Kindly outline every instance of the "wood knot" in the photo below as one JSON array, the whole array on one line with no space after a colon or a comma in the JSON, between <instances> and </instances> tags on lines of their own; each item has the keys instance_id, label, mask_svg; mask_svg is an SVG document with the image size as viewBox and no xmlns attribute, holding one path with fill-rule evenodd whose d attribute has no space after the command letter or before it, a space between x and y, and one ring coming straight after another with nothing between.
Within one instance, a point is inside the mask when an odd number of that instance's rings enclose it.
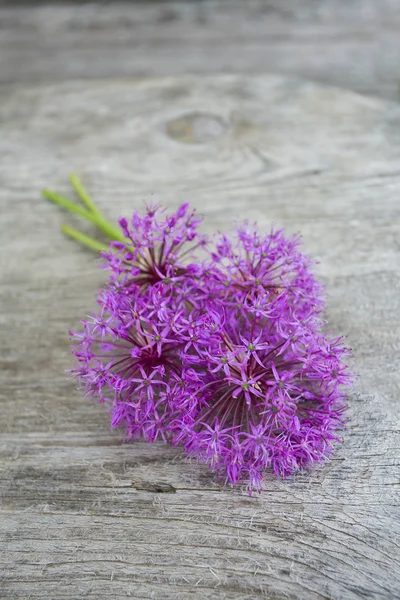
<instances>
[{"instance_id":1,"label":"wood knot","mask_svg":"<svg viewBox=\"0 0 400 600\"><path fill-rule=\"evenodd\" d=\"M205 144L213 141L221 137L227 129L227 126L222 119L214 115L203 113L189 113L168 122L166 126L166 133L171 138L182 143L189 144Z\"/></svg>"}]
</instances>

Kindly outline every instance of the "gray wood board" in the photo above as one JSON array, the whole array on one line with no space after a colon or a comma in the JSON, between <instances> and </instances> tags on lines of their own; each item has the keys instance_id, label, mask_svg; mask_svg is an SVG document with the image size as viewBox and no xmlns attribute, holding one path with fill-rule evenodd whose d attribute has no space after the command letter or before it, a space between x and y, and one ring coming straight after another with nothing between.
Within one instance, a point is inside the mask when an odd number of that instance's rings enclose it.
<instances>
[{"instance_id":1,"label":"gray wood board","mask_svg":"<svg viewBox=\"0 0 400 600\"><path fill-rule=\"evenodd\" d=\"M213 0L200 2L100 2L63 4L29 3L27 7L11 2L0 8L0 81L48 81L78 78L93 78L179 75L184 74L239 73L243 74L273 72L290 74L398 101L400 78L400 4L398 0Z\"/></svg>"},{"instance_id":2,"label":"gray wood board","mask_svg":"<svg viewBox=\"0 0 400 600\"><path fill-rule=\"evenodd\" d=\"M91 599L147 598L172 599L202 598L387 599L399 597L399 362L400 106L332 88L276 76L244 77L228 76L202 79L196 77L138 81L74 82L50 85L0 85L1 367L1 491L2 586L6 598ZM261 228L268 228L272 222L302 233L307 251L320 260L319 273L328 290L327 318L333 331L345 334L354 351L358 380L349 399L349 422L343 445L328 464L285 481L266 476L264 493L249 498L242 489L222 488L206 466L186 462L180 448L140 443L121 445L122 432L109 430L109 416L102 407L84 400L63 372L72 366L67 330L79 328L79 320L95 307L95 293L105 278L93 255L62 236L58 229L62 221L77 225L78 221L41 199L39 191L45 186L69 193L66 175L76 170L107 216L114 219L153 197L171 207L188 200L205 215L204 231L229 230L235 218L257 220Z\"/></svg>"}]
</instances>

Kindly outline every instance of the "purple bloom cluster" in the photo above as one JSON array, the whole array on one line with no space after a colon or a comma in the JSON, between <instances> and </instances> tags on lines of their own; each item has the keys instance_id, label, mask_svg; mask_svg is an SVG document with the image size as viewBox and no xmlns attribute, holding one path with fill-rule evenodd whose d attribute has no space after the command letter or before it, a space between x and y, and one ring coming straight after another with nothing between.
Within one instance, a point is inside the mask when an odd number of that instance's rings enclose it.
<instances>
[{"instance_id":1,"label":"purple bloom cluster","mask_svg":"<svg viewBox=\"0 0 400 600\"><path fill-rule=\"evenodd\" d=\"M205 462L228 483L246 482L250 491L261 489L263 473L270 468L279 476L287 476L325 458L331 452L345 409L344 392L352 380L345 361L349 354L341 340L324 334L321 316L324 306L322 289L312 274L312 263L299 249L298 237L287 238L280 229L261 236L256 227L245 223L230 237L219 235L210 248L206 238L198 233L199 218L184 205L168 216L158 207L149 207L143 216L135 212L130 223L120 218L120 225L127 243L114 242L104 257L111 272L110 280L98 297L100 311L84 321L83 332L73 334L76 344L73 350L79 364L73 372L82 382L87 396L109 403L112 413L112 426L123 425L129 438L141 437L150 442L160 439L183 447L188 455Z\"/></svg>"}]
</instances>

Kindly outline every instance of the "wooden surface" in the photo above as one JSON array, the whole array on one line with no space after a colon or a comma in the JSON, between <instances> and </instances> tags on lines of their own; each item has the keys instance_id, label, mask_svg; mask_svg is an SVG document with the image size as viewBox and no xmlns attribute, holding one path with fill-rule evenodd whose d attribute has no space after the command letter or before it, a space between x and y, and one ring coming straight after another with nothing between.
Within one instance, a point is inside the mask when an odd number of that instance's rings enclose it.
<instances>
[{"instance_id":1,"label":"wooden surface","mask_svg":"<svg viewBox=\"0 0 400 600\"><path fill-rule=\"evenodd\" d=\"M400 71L400 0L234 0L111 2L44 3L10 0L6 2L0 0L0 81L49 81L82 78L134 77L190 74L233 73L243 74L273 72L289 74L399 101Z\"/></svg>"},{"instance_id":2,"label":"wooden surface","mask_svg":"<svg viewBox=\"0 0 400 600\"><path fill-rule=\"evenodd\" d=\"M227 77L211 78L173 78L153 81L73 82L50 85L0 85L1 367L1 484L2 594L6 599L104 599L147 598L164 600L256 598L318 600L399 599L399 489L400 107L396 104L282 77ZM91 254L60 235L59 224L75 220L40 198L39 190L46 185L67 194L66 174L75 169L109 218L128 213L152 195L172 207L189 199L206 217L205 230L229 229L234 218L248 218L267 228L271 221L303 234L307 250L321 261L319 272L328 289L328 316L331 328L346 335L355 352L358 381L350 398L349 425L344 444L330 462L310 473L282 482L267 474L263 495L250 497L240 489L223 489L206 467L186 462L180 449L142 443L121 445L121 431L109 432L109 417L102 407L85 401L63 372L72 365L67 331L79 327L79 319L95 307L94 296L105 277Z\"/></svg>"}]
</instances>

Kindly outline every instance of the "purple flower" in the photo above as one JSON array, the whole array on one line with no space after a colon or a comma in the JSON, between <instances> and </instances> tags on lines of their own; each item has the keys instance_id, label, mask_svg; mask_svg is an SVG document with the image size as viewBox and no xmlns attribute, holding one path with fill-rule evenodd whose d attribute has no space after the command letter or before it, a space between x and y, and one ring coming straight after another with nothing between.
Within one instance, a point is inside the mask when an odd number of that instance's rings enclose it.
<instances>
[{"instance_id":1,"label":"purple flower","mask_svg":"<svg viewBox=\"0 0 400 600\"><path fill-rule=\"evenodd\" d=\"M300 250L300 241L297 237L287 238L281 229L261 236L256 227L245 223L233 236L219 235L211 249L195 229L200 221L184 204L176 213L162 217L160 208L148 208L144 217L134 212L130 227L124 218L119 222L128 243L113 243L105 257L111 272L110 280L98 297L100 312L84 322L83 333L73 334L76 342L73 350L79 364L73 373L82 383L87 395L110 405L112 426L123 425L128 438L142 437L151 442L160 439L183 447L188 455L205 462L225 481L232 484L245 481L249 490L260 490L264 473L269 470L284 477L323 460L331 453L344 418L346 389L352 381L346 362L349 352L340 339L324 334L322 288L312 274L312 263ZM204 255L200 261L193 252L200 247Z\"/></svg>"},{"instance_id":2,"label":"purple flower","mask_svg":"<svg viewBox=\"0 0 400 600\"><path fill-rule=\"evenodd\" d=\"M187 264L195 249L206 245L206 236L198 234L197 228L202 219L197 218L194 211L188 213L189 205L185 203L173 214L162 217L165 211L158 206L148 206L143 216L136 211L132 217L130 226L125 218L120 218L119 223L126 241L125 243L118 241L112 242L109 253L103 251L103 256L106 260L111 271L113 281L119 281L122 276L126 276L130 284L136 284L143 289L150 285L154 285L163 281L178 281L188 273L196 272L196 264Z\"/></svg>"}]
</instances>

